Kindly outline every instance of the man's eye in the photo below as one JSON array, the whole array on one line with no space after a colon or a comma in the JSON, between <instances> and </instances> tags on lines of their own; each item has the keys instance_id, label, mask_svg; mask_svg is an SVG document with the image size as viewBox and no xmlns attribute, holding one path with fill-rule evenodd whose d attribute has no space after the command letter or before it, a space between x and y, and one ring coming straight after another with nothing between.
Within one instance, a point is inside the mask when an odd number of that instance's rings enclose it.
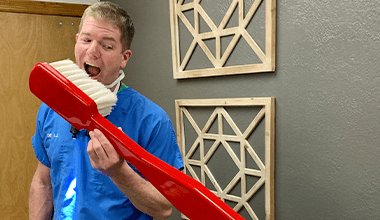
<instances>
[{"instance_id":1,"label":"man's eye","mask_svg":"<svg viewBox=\"0 0 380 220\"><path fill-rule=\"evenodd\" d=\"M86 38L84 39L83 40L83 41L89 43L87 42L91 42L91 40Z\"/></svg>"},{"instance_id":2,"label":"man's eye","mask_svg":"<svg viewBox=\"0 0 380 220\"><path fill-rule=\"evenodd\" d=\"M103 46L103 47L108 50L111 50L112 48L112 46L106 45Z\"/></svg>"}]
</instances>

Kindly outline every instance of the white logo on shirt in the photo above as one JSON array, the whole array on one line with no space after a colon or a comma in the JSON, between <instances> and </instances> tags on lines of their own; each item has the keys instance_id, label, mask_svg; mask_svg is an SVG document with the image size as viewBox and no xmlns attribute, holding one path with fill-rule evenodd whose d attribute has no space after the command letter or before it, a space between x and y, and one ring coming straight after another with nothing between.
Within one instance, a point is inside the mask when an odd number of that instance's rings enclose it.
<instances>
[{"instance_id":1,"label":"white logo on shirt","mask_svg":"<svg viewBox=\"0 0 380 220\"><path fill-rule=\"evenodd\" d=\"M47 136L47 138L53 138L51 137L58 138L58 134L54 133L48 133Z\"/></svg>"}]
</instances>

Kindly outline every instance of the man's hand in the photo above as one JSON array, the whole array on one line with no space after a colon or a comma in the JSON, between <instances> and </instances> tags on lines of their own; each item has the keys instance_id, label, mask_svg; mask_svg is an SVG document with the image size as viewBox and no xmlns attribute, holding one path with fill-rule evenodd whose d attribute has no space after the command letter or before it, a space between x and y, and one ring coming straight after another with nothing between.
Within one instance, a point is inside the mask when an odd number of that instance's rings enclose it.
<instances>
[{"instance_id":1,"label":"man's hand","mask_svg":"<svg viewBox=\"0 0 380 220\"><path fill-rule=\"evenodd\" d=\"M125 161L117 152L112 145L104 135L102 132L97 129L89 132L91 139L88 144L87 150L92 166L101 173L110 177L111 177L120 172L121 168Z\"/></svg>"},{"instance_id":2,"label":"man's hand","mask_svg":"<svg viewBox=\"0 0 380 220\"><path fill-rule=\"evenodd\" d=\"M89 155L92 166L103 174L109 176L114 183L130 200L137 209L157 219L166 219L172 214L172 206L168 200L149 182L144 179L131 168L128 164L117 152L102 132L97 129L89 133L91 138L88 144L87 151Z\"/></svg>"}]
</instances>

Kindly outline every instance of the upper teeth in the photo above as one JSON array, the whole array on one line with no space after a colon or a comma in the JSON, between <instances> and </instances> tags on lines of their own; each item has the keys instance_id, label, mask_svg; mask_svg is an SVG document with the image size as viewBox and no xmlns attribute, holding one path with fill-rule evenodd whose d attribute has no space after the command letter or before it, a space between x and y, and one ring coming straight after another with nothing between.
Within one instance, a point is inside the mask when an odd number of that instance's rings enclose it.
<instances>
[{"instance_id":1,"label":"upper teeth","mask_svg":"<svg viewBox=\"0 0 380 220\"><path fill-rule=\"evenodd\" d=\"M99 68L99 67L94 64L88 63L87 62L84 64L91 66Z\"/></svg>"}]
</instances>

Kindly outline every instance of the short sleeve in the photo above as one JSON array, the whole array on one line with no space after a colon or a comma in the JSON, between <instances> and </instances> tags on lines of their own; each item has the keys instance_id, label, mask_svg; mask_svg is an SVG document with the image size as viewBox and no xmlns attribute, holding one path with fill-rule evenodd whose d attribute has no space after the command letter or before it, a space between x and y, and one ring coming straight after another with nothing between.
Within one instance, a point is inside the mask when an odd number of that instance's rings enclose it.
<instances>
[{"instance_id":1,"label":"short sleeve","mask_svg":"<svg viewBox=\"0 0 380 220\"><path fill-rule=\"evenodd\" d=\"M183 162L181 154L177 143L175 134L174 129L170 120L168 116L164 114L163 120L159 121L152 130L152 132L146 150L155 156L159 158L179 170L183 169Z\"/></svg>"},{"instance_id":2,"label":"short sleeve","mask_svg":"<svg viewBox=\"0 0 380 220\"><path fill-rule=\"evenodd\" d=\"M50 168L51 166L45 147L44 142L44 123L46 119L49 108L44 104L42 104L39 110L37 115L36 126L36 130L35 134L32 138L32 144L35 154L36 157L41 163Z\"/></svg>"}]
</instances>

